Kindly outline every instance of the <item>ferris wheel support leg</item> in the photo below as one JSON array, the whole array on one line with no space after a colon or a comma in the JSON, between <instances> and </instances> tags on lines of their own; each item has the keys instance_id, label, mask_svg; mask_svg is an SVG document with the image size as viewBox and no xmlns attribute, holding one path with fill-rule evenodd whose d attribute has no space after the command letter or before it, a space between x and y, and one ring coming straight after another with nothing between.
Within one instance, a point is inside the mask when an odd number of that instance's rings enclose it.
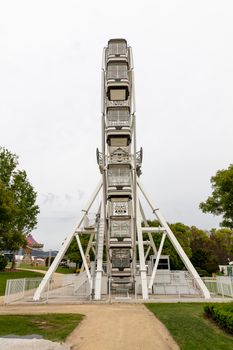
<instances>
[{"instance_id":1,"label":"ferris wheel support leg","mask_svg":"<svg viewBox=\"0 0 233 350\"><path fill-rule=\"evenodd\" d=\"M105 204L104 200L102 200L101 207L101 212L99 225L97 235L97 253L96 251L97 257L97 261L95 283L95 300L100 300L101 298L101 285L103 270L103 253L104 245L105 225L105 219L104 214L105 210L104 206Z\"/></svg>"},{"instance_id":2,"label":"ferris wheel support leg","mask_svg":"<svg viewBox=\"0 0 233 350\"><path fill-rule=\"evenodd\" d=\"M45 275L37 289L33 297L33 300L36 301L40 300L41 294L45 288L47 284L52 277L62 259L66 252L73 238L78 232L77 232L81 225L86 215L90 209L98 194L102 187L102 180L101 180L89 201L86 207L86 209L83 209L84 213L79 223L74 232L67 236L53 262L48 270Z\"/></svg>"},{"instance_id":3,"label":"ferris wheel support leg","mask_svg":"<svg viewBox=\"0 0 233 350\"><path fill-rule=\"evenodd\" d=\"M170 240L173 246L180 257L185 266L198 286L202 292L205 299L207 299L211 298L209 290L207 288L194 267L181 246L162 215L159 209L154 207L139 181L138 182L138 186L140 190L150 207L151 207L152 211L160 223L161 225L165 230L167 234L167 236Z\"/></svg>"},{"instance_id":4,"label":"ferris wheel support leg","mask_svg":"<svg viewBox=\"0 0 233 350\"><path fill-rule=\"evenodd\" d=\"M141 226L142 217L141 216L139 199L137 197L137 205L136 203L137 209L137 228L138 248L139 253L140 267L141 282L142 290L142 296L144 300L147 300L148 298L147 276L146 269L144 253L143 240L143 238Z\"/></svg>"}]
</instances>

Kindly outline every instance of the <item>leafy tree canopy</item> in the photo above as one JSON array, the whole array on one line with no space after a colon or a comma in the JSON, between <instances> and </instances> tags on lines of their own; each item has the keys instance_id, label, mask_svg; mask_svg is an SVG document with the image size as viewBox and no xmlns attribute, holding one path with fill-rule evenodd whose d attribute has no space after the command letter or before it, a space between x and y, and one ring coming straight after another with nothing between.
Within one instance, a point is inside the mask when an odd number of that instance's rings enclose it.
<instances>
[{"instance_id":1,"label":"leafy tree canopy","mask_svg":"<svg viewBox=\"0 0 233 350\"><path fill-rule=\"evenodd\" d=\"M191 235L190 228L187 226L181 223L173 223L175 224L170 224L171 229L175 235L177 239L183 248L189 258L191 257L192 253L190 246L190 241ZM172 244L168 238L166 238L164 244L164 246L162 254L169 255L170 259L170 261L171 269L176 270L182 270L184 267L184 265L177 253ZM162 235L157 233L153 233L152 235L156 246L158 249L162 236ZM156 221L147 220L149 226L155 227L159 225L158 221L154 220ZM144 239L146 239L146 235L144 233Z\"/></svg>"},{"instance_id":2,"label":"leafy tree canopy","mask_svg":"<svg viewBox=\"0 0 233 350\"><path fill-rule=\"evenodd\" d=\"M36 193L28 179L25 171L17 169L18 165L18 157L14 154L4 148L0 147L0 249L15 251L17 250L26 243L25 236L30 233L37 223L37 215L39 212L39 208L36 204Z\"/></svg>"},{"instance_id":3,"label":"leafy tree canopy","mask_svg":"<svg viewBox=\"0 0 233 350\"><path fill-rule=\"evenodd\" d=\"M221 226L226 227L233 228L233 163L225 170L218 170L215 176L211 177L211 182L213 191L211 196L209 196L205 202L200 203L200 209L205 213L211 213L215 215L223 215L223 221L221 222Z\"/></svg>"},{"instance_id":4,"label":"leafy tree canopy","mask_svg":"<svg viewBox=\"0 0 233 350\"><path fill-rule=\"evenodd\" d=\"M220 264L228 264L229 261L233 261L233 232L231 229L227 228L223 228L218 230L214 229L211 230L210 239L210 240L212 244L211 250L212 249L214 255Z\"/></svg>"},{"instance_id":5,"label":"leafy tree canopy","mask_svg":"<svg viewBox=\"0 0 233 350\"><path fill-rule=\"evenodd\" d=\"M77 266L81 267L82 263L81 253L80 253L77 242L75 237L74 237L66 253L66 257L72 262L74 262L78 265ZM84 251L85 253L88 243L89 239L89 235L83 234L85 235L80 235L80 240ZM92 250L91 252L90 250L89 255L92 261L94 260L94 256Z\"/></svg>"}]
</instances>

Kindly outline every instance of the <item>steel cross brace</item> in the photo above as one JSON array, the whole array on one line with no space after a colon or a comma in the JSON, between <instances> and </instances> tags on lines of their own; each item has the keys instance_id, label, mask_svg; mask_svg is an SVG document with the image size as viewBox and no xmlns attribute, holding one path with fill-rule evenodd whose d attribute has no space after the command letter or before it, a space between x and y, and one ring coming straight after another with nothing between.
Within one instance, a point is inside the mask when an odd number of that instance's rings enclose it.
<instances>
[{"instance_id":1,"label":"steel cross brace","mask_svg":"<svg viewBox=\"0 0 233 350\"><path fill-rule=\"evenodd\" d=\"M138 179L137 183L138 187L155 215L160 223L160 224L165 230L167 234L167 236L170 240L173 246L183 262L189 272L195 281L202 292L205 298L208 299L210 298L210 293L209 291L200 277L181 246L165 220L162 215L159 209L160 208L155 208L152 204L149 198L145 192ZM156 272L157 267L155 270L154 276Z\"/></svg>"},{"instance_id":2,"label":"steel cross brace","mask_svg":"<svg viewBox=\"0 0 233 350\"><path fill-rule=\"evenodd\" d=\"M90 199L84 211L84 213L76 229L67 236L53 262L48 270L45 275L40 284L36 290L32 300L36 301L40 300L41 296L41 294L45 288L47 284L52 277L62 259L71 243L72 240L75 235L76 239L79 246L80 252L82 256L83 261L86 273L91 287L91 281L90 274L87 262L82 247L78 234L78 231L86 215L87 214L96 198L102 187L102 180L101 180L98 185L96 189Z\"/></svg>"}]
</instances>

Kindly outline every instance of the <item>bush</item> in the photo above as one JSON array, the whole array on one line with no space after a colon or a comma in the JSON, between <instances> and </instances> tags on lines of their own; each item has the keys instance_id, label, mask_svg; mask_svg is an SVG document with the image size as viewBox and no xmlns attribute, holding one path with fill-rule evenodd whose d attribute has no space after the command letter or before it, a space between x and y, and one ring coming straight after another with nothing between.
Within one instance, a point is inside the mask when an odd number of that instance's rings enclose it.
<instances>
[{"instance_id":1,"label":"bush","mask_svg":"<svg viewBox=\"0 0 233 350\"><path fill-rule=\"evenodd\" d=\"M232 334L233 334L233 303L226 303L224 304L209 304L204 307L204 311L206 315L207 316L211 318L222 328Z\"/></svg>"},{"instance_id":2,"label":"bush","mask_svg":"<svg viewBox=\"0 0 233 350\"><path fill-rule=\"evenodd\" d=\"M209 272L198 267L196 269L200 277L209 277L210 275L210 273Z\"/></svg>"},{"instance_id":3,"label":"bush","mask_svg":"<svg viewBox=\"0 0 233 350\"><path fill-rule=\"evenodd\" d=\"M8 261L5 257L6 256L0 255L0 271L3 271L7 265Z\"/></svg>"}]
</instances>

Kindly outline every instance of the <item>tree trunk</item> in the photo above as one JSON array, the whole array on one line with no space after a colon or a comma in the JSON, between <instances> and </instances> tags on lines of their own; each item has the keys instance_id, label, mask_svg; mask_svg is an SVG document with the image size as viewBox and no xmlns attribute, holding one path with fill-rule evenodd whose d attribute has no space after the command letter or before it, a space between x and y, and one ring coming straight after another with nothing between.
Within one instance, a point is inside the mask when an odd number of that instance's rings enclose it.
<instances>
[{"instance_id":1,"label":"tree trunk","mask_svg":"<svg viewBox=\"0 0 233 350\"><path fill-rule=\"evenodd\" d=\"M11 269L15 269L16 265L15 252L12 252L13 256L12 257L12 262Z\"/></svg>"}]
</instances>

